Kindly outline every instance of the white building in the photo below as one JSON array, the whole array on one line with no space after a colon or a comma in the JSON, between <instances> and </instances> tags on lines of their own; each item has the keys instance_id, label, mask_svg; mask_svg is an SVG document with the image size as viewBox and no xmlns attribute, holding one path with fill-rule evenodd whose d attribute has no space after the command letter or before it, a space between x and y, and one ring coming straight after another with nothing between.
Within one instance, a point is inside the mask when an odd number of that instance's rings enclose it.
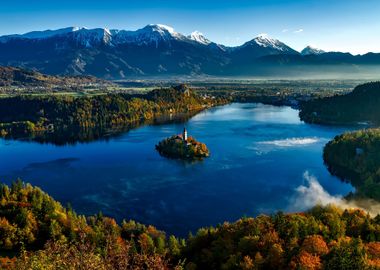
<instances>
[{"instance_id":1,"label":"white building","mask_svg":"<svg viewBox=\"0 0 380 270\"><path fill-rule=\"evenodd\" d=\"M182 138L184 142L187 142L188 136L188 134L186 129L184 126L183 135L182 133Z\"/></svg>"}]
</instances>

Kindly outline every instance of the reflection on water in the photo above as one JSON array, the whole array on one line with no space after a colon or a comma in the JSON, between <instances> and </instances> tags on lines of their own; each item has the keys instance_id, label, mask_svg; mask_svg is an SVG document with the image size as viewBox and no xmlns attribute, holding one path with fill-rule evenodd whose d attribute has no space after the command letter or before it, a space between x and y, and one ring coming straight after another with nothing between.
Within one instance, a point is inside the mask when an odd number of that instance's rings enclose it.
<instances>
[{"instance_id":1,"label":"reflection on water","mask_svg":"<svg viewBox=\"0 0 380 270\"><path fill-rule=\"evenodd\" d=\"M152 119L111 127L78 128L57 127L52 131L36 133L32 136L28 137L17 138L18 140L38 142L39 143L49 143L60 146L81 143L86 143L98 140L108 140L112 138L117 137L133 129L146 125L162 125L168 123L182 123L186 121L196 114L196 112L187 113L164 115ZM13 138L7 138L8 140Z\"/></svg>"},{"instance_id":2,"label":"reflection on water","mask_svg":"<svg viewBox=\"0 0 380 270\"><path fill-rule=\"evenodd\" d=\"M202 226L214 225L227 220L233 221L244 215L252 215L290 209L297 210L290 206L299 186L305 185L304 172L307 171L316 177L325 191L333 196L346 194L353 189L349 184L343 183L330 175L323 164L322 151L324 144L336 135L343 132L345 128L325 127L305 124L299 120L297 111L287 107L277 107L255 104L232 104L201 112L188 120L185 124L190 134L198 140L206 143L211 152L211 156L202 162L188 163L161 157L155 150L154 145L164 138L180 132L184 125L181 121L155 125L144 125L126 132L120 131L116 137L112 136L105 140L99 140L88 143L65 144L61 146L25 141L0 140L0 178L8 183L18 177L41 187L64 204L69 203L81 214L93 214L101 211L120 220L124 218L134 219L147 224L154 224L159 228L182 236Z\"/></svg>"}]
</instances>

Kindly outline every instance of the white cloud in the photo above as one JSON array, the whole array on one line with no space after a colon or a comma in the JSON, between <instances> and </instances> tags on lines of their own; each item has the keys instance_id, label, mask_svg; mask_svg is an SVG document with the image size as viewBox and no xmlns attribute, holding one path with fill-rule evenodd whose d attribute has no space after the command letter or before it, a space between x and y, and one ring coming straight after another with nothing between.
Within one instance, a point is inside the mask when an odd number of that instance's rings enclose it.
<instances>
[{"instance_id":1,"label":"white cloud","mask_svg":"<svg viewBox=\"0 0 380 270\"><path fill-rule=\"evenodd\" d=\"M283 28L282 33L285 33L289 31L289 29L284 29Z\"/></svg>"},{"instance_id":2,"label":"white cloud","mask_svg":"<svg viewBox=\"0 0 380 270\"><path fill-rule=\"evenodd\" d=\"M341 205L343 202L343 198L340 196L332 196L323 188L315 177L311 175L306 171L303 176L306 182L306 185L302 185L296 188L296 195L292 198L292 202L291 206L296 211L309 209L318 204L323 205L333 204L337 205Z\"/></svg>"},{"instance_id":3,"label":"white cloud","mask_svg":"<svg viewBox=\"0 0 380 270\"><path fill-rule=\"evenodd\" d=\"M300 29L293 31L293 33L297 34L300 33L301 33L305 30L301 28L302 29Z\"/></svg>"},{"instance_id":4,"label":"white cloud","mask_svg":"<svg viewBox=\"0 0 380 270\"><path fill-rule=\"evenodd\" d=\"M366 211L372 216L376 216L380 211L380 204L372 199L347 200L341 196L334 196L328 193L321 185L318 181L317 178L311 175L306 171L303 176L307 184L299 186L295 190L296 192L292 198L290 198L290 202L289 206L287 210L293 212L304 211L309 209L316 205L320 205L324 206L332 204L337 206L343 209L353 209L358 208Z\"/></svg>"}]
</instances>

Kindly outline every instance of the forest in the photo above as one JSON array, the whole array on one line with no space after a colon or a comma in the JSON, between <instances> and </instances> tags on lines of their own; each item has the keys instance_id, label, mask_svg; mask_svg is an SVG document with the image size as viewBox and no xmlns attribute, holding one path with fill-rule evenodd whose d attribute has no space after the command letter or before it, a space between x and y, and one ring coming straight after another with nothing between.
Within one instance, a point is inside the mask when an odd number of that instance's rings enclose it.
<instances>
[{"instance_id":1,"label":"forest","mask_svg":"<svg viewBox=\"0 0 380 270\"><path fill-rule=\"evenodd\" d=\"M351 183L356 189L355 195L359 197L371 198L380 201L380 129L368 129L345 133L336 137L325 146L324 151L324 160L330 172L335 175Z\"/></svg>"},{"instance_id":2,"label":"forest","mask_svg":"<svg viewBox=\"0 0 380 270\"><path fill-rule=\"evenodd\" d=\"M0 264L3 269L225 269L378 269L380 265L380 216L372 217L359 209L343 210L332 205L324 207L317 206L304 213L285 214L281 212L268 216L263 214L255 218L245 217L232 223L226 222L215 227L201 228L195 235L191 234L185 239L169 236L152 226L140 224L134 221L123 220L120 225L113 219L99 214L87 217L77 214L70 206L64 207L40 189L18 180L10 186L4 184L0 185Z\"/></svg>"},{"instance_id":3,"label":"forest","mask_svg":"<svg viewBox=\"0 0 380 270\"><path fill-rule=\"evenodd\" d=\"M26 96L24 95L0 99L0 136L7 138L13 138L31 136L38 134L52 133L57 132L61 133L67 130L83 130L105 128L116 128L133 124L137 124L167 114L172 114L189 113L202 110L209 107L227 103L227 99L202 96L195 93L185 85L181 85L174 87L153 90L146 94L138 94L134 95L126 94L110 94L94 96L75 97L71 96Z\"/></svg>"},{"instance_id":4,"label":"forest","mask_svg":"<svg viewBox=\"0 0 380 270\"><path fill-rule=\"evenodd\" d=\"M366 124L372 124L376 125L380 124L380 82L372 82L357 86L353 91L345 95L336 95L332 97L326 97L312 100L300 103L300 119L308 123L325 124L339 124L348 125L361 123Z\"/></svg>"},{"instance_id":5,"label":"forest","mask_svg":"<svg viewBox=\"0 0 380 270\"><path fill-rule=\"evenodd\" d=\"M325 146L323 157L326 165L331 173L339 177L345 181L349 181L356 189L354 197L361 198L370 198L380 201L380 130L377 128L372 128L345 133L336 137ZM373 126L378 126L380 123L380 82L371 82L355 87L353 91L344 95L338 95L302 102L300 108L300 118L309 123L333 125L350 125L354 127Z\"/></svg>"},{"instance_id":6,"label":"forest","mask_svg":"<svg viewBox=\"0 0 380 270\"><path fill-rule=\"evenodd\" d=\"M359 209L341 209L333 205L317 206L303 213L278 213L254 217L243 217L236 221L225 222L214 227L201 228L184 239L169 235L153 226L126 219L119 223L112 218L99 213L92 216L84 216L76 213L70 205L64 207L39 188L18 180L11 185L0 184L0 269L187 269L342 269L380 269L380 215L374 217ZM184 85L158 89L144 94L110 94L79 97L69 96L17 96L0 99L0 135L6 138L16 138L20 136L34 136L38 140L38 134L53 136L58 133L67 138L65 131L72 135L68 136L73 139L79 130L88 130L88 137L97 138L103 136L103 131L110 128L122 129L146 121L152 121L167 114L192 113L236 99L222 95L198 94ZM324 161L332 173L351 183L356 189L356 196L380 200L380 129L369 129L340 135L326 145L324 152ZM362 122L378 123L380 112L377 105L380 100L380 82L357 86L351 94L302 102L300 115L305 121L324 124ZM251 101L249 95L238 101L243 102Z\"/></svg>"}]
</instances>

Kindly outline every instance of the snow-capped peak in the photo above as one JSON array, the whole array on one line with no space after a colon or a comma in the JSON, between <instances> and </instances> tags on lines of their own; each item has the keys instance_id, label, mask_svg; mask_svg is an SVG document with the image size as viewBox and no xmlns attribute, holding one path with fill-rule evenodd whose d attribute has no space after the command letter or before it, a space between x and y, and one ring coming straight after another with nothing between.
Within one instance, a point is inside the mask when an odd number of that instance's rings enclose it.
<instances>
[{"instance_id":1,"label":"snow-capped peak","mask_svg":"<svg viewBox=\"0 0 380 270\"><path fill-rule=\"evenodd\" d=\"M267 39L271 39L267 33L262 33L260 34L259 34L255 37L258 38Z\"/></svg>"},{"instance_id":2,"label":"snow-capped peak","mask_svg":"<svg viewBox=\"0 0 380 270\"><path fill-rule=\"evenodd\" d=\"M325 53L325 51L314 47L312 46L308 46L302 50L301 53L303 55L317 55Z\"/></svg>"},{"instance_id":3,"label":"snow-capped peak","mask_svg":"<svg viewBox=\"0 0 380 270\"><path fill-rule=\"evenodd\" d=\"M179 33L175 32L174 28L166 25L160 24L149 24L143 28L135 31L134 32L138 34L140 33L144 33L147 35L154 34L158 34L163 37L165 36L178 37L183 36Z\"/></svg>"},{"instance_id":4,"label":"snow-capped peak","mask_svg":"<svg viewBox=\"0 0 380 270\"><path fill-rule=\"evenodd\" d=\"M262 47L267 48L269 48L284 52L292 52L293 50L285 44L277 39L272 38L267 34L263 33L265 34L260 34L255 38L251 41Z\"/></svg>"},{"instance_id":5,"label":"snow-capped peak","mask_svg":"<svg viewBox=\"0 0 380 270\"><path fill-rule=\"evenodd\" d=\"M140 45L146 44L145 45L153 43L157 47L160 41L168 42L174 40L178 40L187 39L181 34L176 32L172 27L160 24L149 24L143 28L135 31L128 31L122 30L120 31L116 30L112 30L114 42L118 44L119 43L134 43Z\"/></svg>"},{"instance_id":6,"label":"snow-capped peak","mask_svg":"<svg viewBox=\"0 0 380 270\"><path fill-rule=\"evenodd\" d=\"M107 28L98 28L92 29L82 28L72 33L73 36L78 44L84 45L86 47L91 47L95 45L102 44L104 44L113 45L112 40L112 35L111 31Z\"/></svg>"},{"instance_id":7,"label":"snow-capped peak","mask_svg":"<svg viewBox=\"0 0 380 270\"><path fill-rule=\"evenodd\" d=\"M172 34L173 33L175 33L174 28L166 25L160 24L149 24L148 27L150 27L155 31L164 31L164 32L166 31Z\"/></svg>"},{"instance_id":8,"label":"snow-capped peak","mask_svg":"<svg viewBox=\"0 0 380 270\"><path fill-rule=\"evenodd\" d=\"M266 47L271 47L275 48L282 44L279 40L271 38L268 34L259 34L254 40L259 46Z\"/></svg>"},{"instance_id":9,"label":"snow-capped peak","mask_svg":"<svg viewBox=\"0 0 380 270\"><path fill-rule=\"evenodd\" d=\"M242 48L252 48L256 50L258 46L259 47L265 49L260 51L266 52L262 55L269 54L280 54L284 53L289 54L299 54L296 51L282 42L276 39L272 38L267 34L260 34L253 39L249 41L238 47L232 48L232 50L238 50Z\"/></svg>"},{"instance_id":10,"label":"snow-capped peak","mask_svg":"<svg viewBox=\"0 0 380 270\"><path fill-rule=\"evenodd\" d=\"M202 44L207 45L211 43L211 41L206 38L202 33L198 31L195 31L191 33L188 37L189 38L192 40Z\"/></svg>"},{"instance_id":11,"label":"snow-capped peak","mask_svg":"<svg viewBox=\"0 0 380 270\"><path fill-rule=\"evenodd\" d=\"M1 37L1 39L7 40L8 39L18 38L33 39L44 39L49 38L54 36L63 35L74 32L79 31L87 28L81 27L68 27L66 28L65 28L54 30L34 31L23 34L19 34L9 35Z\"/></svg>"},{"instance_id":12,"label":"snow-capped peak","mask_svg":"<svg viewBox=\"0 0 380 270\"><path fill-rule=\"evenodd\" d=\"M103 29L106 34L111 36L112 35L110 30L107 28L105 28Z\"/></svg>"}]
</instances>

